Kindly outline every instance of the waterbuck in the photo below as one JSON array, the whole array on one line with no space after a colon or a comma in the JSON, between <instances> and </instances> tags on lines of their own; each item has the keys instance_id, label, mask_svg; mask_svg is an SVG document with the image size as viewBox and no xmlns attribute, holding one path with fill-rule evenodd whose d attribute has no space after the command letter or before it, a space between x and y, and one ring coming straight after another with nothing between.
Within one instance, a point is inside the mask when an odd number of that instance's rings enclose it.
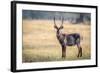
<instances>
[{"instance_id":1,"label":"waterbuck","mask_svg":"<svg viewBox=\"0 0 100 73\"><path fill-rule=\"evenodd\" d=\"M63 23L64 19L65 18L61 17L61 24L59 28L56 24L55 17L54 18L54 28L57 30L56 35L57 38L62 48L62 58L65 58L66 56L66 47L69 46L73 46L77 45L78 50L78 54L77 57L81 57L82 55L82 48L80 44L80 38L81 40L80 34L77 33L67 34L62 33L60 30L63 29ZM73 53L74 53L74 52L73 51Z\"/></svg>"}]
</instances>

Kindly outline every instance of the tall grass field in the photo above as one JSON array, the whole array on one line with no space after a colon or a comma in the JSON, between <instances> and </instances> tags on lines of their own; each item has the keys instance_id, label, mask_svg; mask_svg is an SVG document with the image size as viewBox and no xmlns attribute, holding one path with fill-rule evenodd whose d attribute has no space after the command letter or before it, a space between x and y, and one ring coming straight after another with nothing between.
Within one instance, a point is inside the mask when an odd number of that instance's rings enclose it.
<instances>
[{"instance_id":1,"label":"tall grass field","mask_svg":"<svg viewBox=\"0 0 100 73\"><path fill-rule=\"evenodd\" d=\"M64 21L64 25L63 23L64 28L60 31L63 33L69 34L74 33L78 33L80 34L82 38L81 39L82 53L83 53L82 57L77 58L78 50L77 46L67 46L66 49L66 58L63 59L62 56L62 50L60 45L57 39L56 34L56 30L54 28L54 24L53 20L30 20L26 19L26 21L24 18L23 23L23 37L22 41L23 39L22 55L22 59L23 63L38 62L56 61L66 61L83 60L90 59L91 57L91 48L92 50L91 45L91 25L88 25L84 23L74 24L71 23L67 21ZM57 21L57 26L60 26L60 21Z\"/></svg>"}]
</instances>

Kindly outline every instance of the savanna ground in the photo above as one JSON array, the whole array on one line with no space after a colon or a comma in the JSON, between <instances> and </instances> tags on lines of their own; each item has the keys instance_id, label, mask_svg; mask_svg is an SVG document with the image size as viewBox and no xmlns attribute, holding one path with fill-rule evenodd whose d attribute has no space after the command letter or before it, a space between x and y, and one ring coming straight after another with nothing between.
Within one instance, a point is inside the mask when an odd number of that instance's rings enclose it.
<instances>
[{"instance_id":1,"label":"savanna ground","mask_svg":"<svg viewBox=\"0 0 100 73\"><path fill-rule=\"evenodd\" d=\"M73 60L81 60L90 59L91 57L91 46L90 48L91 44L90 45L91 41L91 36L90 38L91 32L90 33L91 29L91 26L89 25L85 25L87 24L80 23L80 25L78 24L72 24L66 21L66 23L65 21L63 25L64 27L63 32L68 34L71 33L78 33L82 36L81 45L83 49L83 56L79 58L77 58L78 50L77 46L75 46L67 47L66 52L66 58L64 59L61 58L62 52L61 46L60 45L56 37L56 30L54 28L54 22L51 20L23 20L23 40L22 57L22 61L25 62L35 62L52 61L60 61L64 60L68 61ZM59 20L57 23L59 24Z\"/></svg>"}]
</instances>

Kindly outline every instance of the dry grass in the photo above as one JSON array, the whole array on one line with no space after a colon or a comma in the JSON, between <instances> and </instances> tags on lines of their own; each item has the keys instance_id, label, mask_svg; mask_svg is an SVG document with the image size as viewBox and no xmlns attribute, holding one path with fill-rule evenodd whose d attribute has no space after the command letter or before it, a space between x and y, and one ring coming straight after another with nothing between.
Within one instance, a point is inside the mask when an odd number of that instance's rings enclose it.
<instances>
[{"instance_id":1,"label":"dry grass","mask_svg":"<svg viewBox=\"0 0 100 73\"><path fill-rule=\"evenodd\" d=\"M53 21L47 20L23 20L23 42L22 57L22 61L25 62L38 62L43 61L41 62L46 61L52 61L69 60L77 60L90 59L91 57L91 49L90 44L91 40L90 35L91 31L90 33L91 28L90 30L90 25L81 24L81 25L76 24L74 25L70 23L66 22L64 22L64 27L63 32L68 34L69 33L78 33L83 37L83 41L82 39L81 43L83 50L83 56L81 58L77 58L78 50L76 46L67 47L66 54L66 58L64 59L61 58L61 47L56 37L56 31L53 26ZM59 24L59 21L58 22Z\"/></svg>"}]
</instances>

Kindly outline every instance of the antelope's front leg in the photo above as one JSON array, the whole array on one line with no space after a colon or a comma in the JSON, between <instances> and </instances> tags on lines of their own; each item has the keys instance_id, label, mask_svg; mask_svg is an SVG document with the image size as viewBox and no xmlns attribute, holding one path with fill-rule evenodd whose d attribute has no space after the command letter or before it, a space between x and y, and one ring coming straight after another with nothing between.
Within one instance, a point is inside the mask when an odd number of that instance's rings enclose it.
<instances>
[{"instance_id":1,"label":"antelope's front leg","mask_svg":"<svg viewBox=\"0 0 100 73\"><path fill-rule=\"evenodd\" d=\"M66 56L66 46L62 46L62 58L65 58Z\"/></svg>"}]
</instances>

